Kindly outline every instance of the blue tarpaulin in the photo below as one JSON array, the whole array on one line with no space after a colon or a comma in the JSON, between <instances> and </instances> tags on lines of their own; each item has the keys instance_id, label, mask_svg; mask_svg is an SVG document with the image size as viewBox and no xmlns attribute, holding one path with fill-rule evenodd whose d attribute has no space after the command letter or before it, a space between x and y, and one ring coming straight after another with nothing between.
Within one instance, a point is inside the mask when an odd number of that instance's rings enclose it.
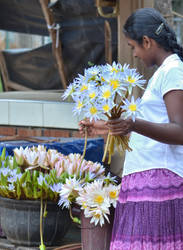
<instances>
[{"instance_id":1,"label":"blue tarpaulin","mask_svg":"<svg viewBox=\"0 0 183 250\"><path fill-rule=\"evenodd\" d=\"M83 153L84 145L84 139L66 138L61 138L59 142L58 141L49 143L35 143L24 141L6 141L0 142L0 154L5 146L6 148L7 155L13 155L13 149L17 147L19 148L21 146L24 148L28 146L29 147L36 146L40 144L46 146L47 149L55 149L65 155L67 155L71 153L78 153L82 154ZM101 162L102 160L104 144L104 140L101 138L95 138L93 139L88 139L87 144L87 146L85 158L86 160L90 160L96 162Z\"/></svg>"}]
</instances>

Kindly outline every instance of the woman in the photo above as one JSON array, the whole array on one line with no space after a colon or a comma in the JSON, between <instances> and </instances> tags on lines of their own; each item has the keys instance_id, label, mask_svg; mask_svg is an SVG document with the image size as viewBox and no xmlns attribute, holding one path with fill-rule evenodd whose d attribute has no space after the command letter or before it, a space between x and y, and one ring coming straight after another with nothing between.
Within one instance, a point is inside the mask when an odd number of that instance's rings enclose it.
<instances>
[{"instance_id":1,"label":"woman","mask_svg":"<svg viewBox=\"0 0 183 250\"><path fill-rule=\"evenodd\" d=\"M133 56L140 58L148 68L157 64L158 68L149 81L142 99L141 115L136 118L135 122L131 119L119 119L106 122L102 121L93 122L83 121L80 122L80 130L83 134L83 129L86 125L90 134L106 134L110 129L110 133L114 135L125 135L131 132L130 145L132 152L126 152L122 182L118 203L116 209L110 250L166 250L183 249L183 142L183 49L179 46L174 32L159 12L152 8L144 8L136 11L128 18L124 26L124 32L128 44L133 51Z\"/></svg>"}]
</instances>

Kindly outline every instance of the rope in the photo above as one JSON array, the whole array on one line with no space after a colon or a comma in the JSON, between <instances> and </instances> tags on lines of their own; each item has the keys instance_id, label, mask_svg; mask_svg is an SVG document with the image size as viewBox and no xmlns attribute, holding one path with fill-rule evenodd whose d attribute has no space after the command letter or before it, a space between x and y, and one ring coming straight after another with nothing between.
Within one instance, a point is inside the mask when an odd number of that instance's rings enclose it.
<instances>
[{"instance_id":1,"label":"rope","mask_svg":"<svg viewBox=\"0 0 183 250\"><path fill-rule=\"evenodd\" d=\"M3 141L1 142L8 141L26 141L38 143L49 143L56 142L60 141L58 137L58 140L57 138L53 139L41 139L33 137L23 136L17 135L13 135L15 136L4 136L0 137L0 142Z\"/></svg>"},{"instance_id":2,"label":"rope","mask_svg":"<svg viewBox=\"0 0 183 250\"><path fill-rule=\"evenodd\" d=\"M183 15L180 14L174 11L172 11L172 14L177 16L181 18L183 18Z\"/></svg>"},{"instance_id":3,"label":"rope","mask_svg":"<svg viewBox=\"0 0 183 250\"><path fill-rule=\"evenodd\" d=\"M56 48L58 48L59 43L59 39L60 25L57 23L58 24L54 23L51 25L47 24L48 29L51 30L51 29L56 30Z\"/></svg>"}]
</instances>

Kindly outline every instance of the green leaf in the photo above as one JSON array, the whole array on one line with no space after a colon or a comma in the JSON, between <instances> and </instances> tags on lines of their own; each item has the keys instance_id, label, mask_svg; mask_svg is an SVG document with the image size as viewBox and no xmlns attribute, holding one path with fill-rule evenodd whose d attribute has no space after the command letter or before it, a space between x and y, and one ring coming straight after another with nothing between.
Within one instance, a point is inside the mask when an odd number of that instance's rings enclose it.
<instances>
[{"instance_id":1,"label":"green leaf","mask_svg":"<svg viewBox=\"0 0 183 250\"><path fill-rule=\"evenodd\" d=\"M33 183L35 183L33 184L37 183L37 177L39 176L39 172L36 170L34 170L32 174Z\"/></svg>"},{"instance_id":2,"label":"green leaf","mask_svg":"<svg viewBox=\"0 0 183 250\"><path fill-rule=\"evenodd\" d=\"M1 160L4 161L6 157L6 148L4 146L2 152L1 156Z\"/></svg>"},{"instance_id":3,"label":"green leaf","mask_svg":"<svg viewBox=\"0 0 183 250\"><path fill-rule=\"evenodd\" d=\"M31 183L32 182L31 177L30 171L26 171L27 173L25 181Z\"/></svg>"},{"instance_id":4,"label":"green leaf","mask_svg":"<svg viewBox=\"0 0 183 250\"><path fill-rule=\"evenodd\" d=\"M39 190L35 187L33 187L33 198L36 199L40 198L42 193L41 191L37 191Z\"/></svg>"},{"instance_id":5,"label":"green leaf","mask_svg":"<svg viewBox=\"0 0 183 250\"><path fill-rule=\"evenodd\" d=\"M17 168L18 166L15 155L13 158L13 168Z\"/></svg>"},{"instance_id":6,"label":"green leaf","mask_svg":"<svg viewBox=\"0 0 183 250\"><path fill-rule=\"evenodd\" d=\"M88 61L88 65L91 66L95 66L93 65L95 64L90 61Z\"/></svg>"},{"instance_id":7,"label":"green leaf","mask_svg":"<svg viewBox=\"0 0 183 250\"><path fill-rule=\"evenodd\" d=\"M50 172L49 177L50 175L50 179L52 182L52 184L57 183L58 183L58 179L56 174L56 170L54 169L53 168Z\"/></svg>"},{"instance_id":8,"label":"green leaf","mask_svg":"<svg viewBox=\"0 0 183 250\"><path fill-rule=\"evenodd\" d=\"M27 176L27 172L24 172L21 177L20 180L20 185L22 185L25 181Z\"/></svg>"},{"instance_id":9,"label":"green leaf","mask_svg":"<svg viewBox=\"0 0 183 250\"><path fill-rule=\"evenodd\" d=\"M7 186L7 177L5 177L1 172L1 185L5 187Z\"/></svg>"},{"instance_id":10,"label":"green leaf","mask_svg":"<svg viewBox=\"0 0 183 250\"><path fill-rule=\"evenodd\" d=\"M20 199L21 197L21 193L22 195L20 184L18 180L17 182L17 198Z\"/></svg>"},{"instance_id":11,"label":"green leaf","mask_svg":"<svg viewBox=\"0 0 183 250\"><path fill-rule=\"evenodd\" d=\"M6 157L4 161L4 167L9 167L9 157Z\"/></svg>"},{"instance_id":12,"label":"green leaf","mask_svg":"<svg viewBox=\"0 0 183 250\"><path fill-rule=\"evenodd\" d=\"M47 193L48 198L51 200L55 200L55 195L53 191L49 189Z\"/></svg>"},{"instance_id":13,"label":"green leaf","mask_svg":"<svg viewBox=\"0 0 183 250\"><path fill-rule=\"evenodd\" d=\"M39 247L40 250L46 250L46 246L43 244L42 243Z\"/></svg>"},{"instance_id":14,"label":"green leaf","mask_svg":"<svg viewBox=\"0 0 183 250\"><path fill-rule=\"evenodd\" d=\"M24 162L24 160L22 156L20 156L17 161L17 164L20 166L22 166Z\"/></svg>"}]
</instances>

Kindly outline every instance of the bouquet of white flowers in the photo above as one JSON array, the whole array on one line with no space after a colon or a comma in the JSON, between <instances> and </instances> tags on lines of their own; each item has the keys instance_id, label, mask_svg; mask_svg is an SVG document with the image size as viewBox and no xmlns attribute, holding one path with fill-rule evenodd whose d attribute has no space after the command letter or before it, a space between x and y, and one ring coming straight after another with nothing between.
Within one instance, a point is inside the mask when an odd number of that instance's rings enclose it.
<instances>
[{"instance_id":1,"label":"bouquet of white flowers","mask_svg":"<svg viewBox=\"0 0 183 250\"><path fill-rule=\"evenodd\" d=\"M68 87L64 93L63 98L65 99L71 96L75 103L73 112L77 115L84 115L84 118L89 118L90 121L100 119L104 115L109 119L114 119L118 118L122 116L125 118L130 117L134 120L139 111L140 103L140 97L135 100L132 95L130 102L128 98L132 93L132 89L137 86L141 88L144 84L146 80L141 80L142 76L134 69L129 68L129 65L125 64L123 66L119 63L112 62L114 63L112 65L106 64L107 65L93 66L88 68L84 70L84 75L79 74L74 80ZM120 153L125 150L131 150L128 145L129 136L112 136L109 132L104 153L103 162L104 162L108 151L109 155L109 164L114 150L114 145L116 145Z\"/></svg>"}]
</instances>

